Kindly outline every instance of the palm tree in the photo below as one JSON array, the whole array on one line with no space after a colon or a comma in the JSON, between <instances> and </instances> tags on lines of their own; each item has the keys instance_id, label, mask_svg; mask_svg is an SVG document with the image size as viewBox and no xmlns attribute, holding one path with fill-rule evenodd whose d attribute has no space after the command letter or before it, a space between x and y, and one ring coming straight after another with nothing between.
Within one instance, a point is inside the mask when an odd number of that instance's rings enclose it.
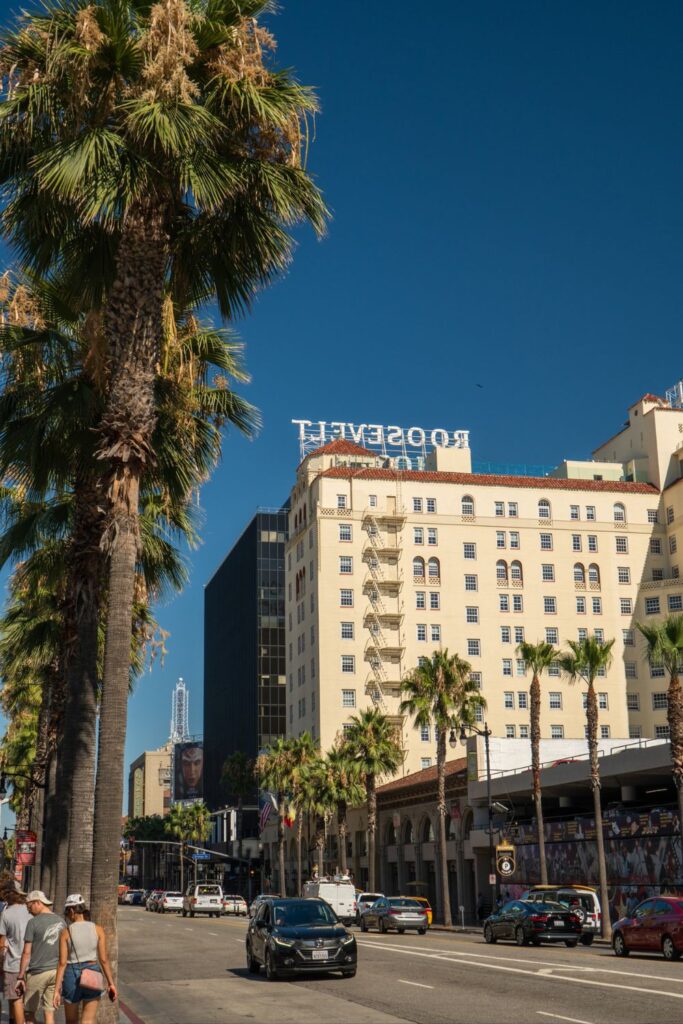
<instances>
[{"instance_id":1,"label":"palm tree","mask_svg":"<svg viewBox=\"0 0 683 1024\"><path fill-rule=\"evenodd\" d=\"M667 696L667 719L669 728L672 771L677 793L679 816L679 827L683 836L683 691L680 681L679 674L683 665L683 614L669 616L663 621L654 625L636 624L646 641L648 657L651 665L664 668L669 676L669 682Z\"/></svg>"},{"instance_id":2,"label":"palm tree","mask_svg":"<svg viewBox=\"0 0 683 1024\"><path fill-rule=\"evenodd\" d=\"M256 766L260 789L273 793L277 804L277 833L280 894L286 898L285 853L284 833L287 795L291 793L294 762L291 741L278 738L271 744L266 753L259 755Z\"/></svg>"},{"instance_id":3,"label":"palm tree","mask_svg":"<svg viewBox=\"0 0 683 1024\"><path fill-rule=\"evenodd\" d=\"M240 875L242 872L243 811L243 802L245 797L253 796L256 787L255 772L255 761L242 751L237 750L227 757L223 765L221 781L229 796L237 799L236 828L237 832L238 856L240 863Z\"/></svg>"},{"instance_id":4,"label":"palm tree","mask_svg":"<svg viewBox=\"0 0 683 1024\"><path fill-rule=\"evenodd\" d=\"M185 847L187 843L196 844L202 842L207 838L210 832L210 812L202 800L191 804L184 805L177 803L172 806L165 820L166 832L177 836L180 841L180 884L181 892L185 893L184 878L184 871ZM194 865L196 874L196 859Z\"/></svg>"},{"instance_id":5,"label":"palm tree","mask_svg":"<svg viewBox=\"0 0 683 1024\"><path fill-rule=\"evenodd\" d=\"M544 825L541 789L540 752L541 726L540 722L541 710L541 693L540 676L550 665L558 659L558 651L550 644L543 642L535 644L524 642L517 646L517 651L533 674L530 689L530 731L532 762L532 781L538 840L541 883L548 884L548 875L545 848Z\"/></svg>"},{"instance_id":6,"label":"palm tree","mask_svg":"<svg viewBox=\"0 0 683 1024\"><path fill-rule=\"evenodd\" d=\"M305 798L306 790L306 770L318 756L318 747L308 731L304 731L299 737L290 741L292 760L293 760L291 778L292 805L296 813L297 880L297 895L301 895L303 883L302 862L302 848L304 813L308 809Z\"/></svg>"},{"instance_id":7,"label":"palm tree","mask_svg":"<svg viewBox=\"0 0 683 1024\"><path fill-rule=\"evenodd\" d=\"M593 795L602 918L602 938L610 940L612 931L610 915L601 800L601 785L598 752L598 703L594 685L595 679L611 666L614 639L603 642L596 639L594 635L589 635L585 640L567 642L571 652L561 655L559 662L562 670L568 674L572 682L580 679L587 684L586 707L586 718L591 780Z\"/></svg>"},{"instance_id":8,"label":"palm tree","mask_svg":"<svg viewBox=\"0 0 683 1024\"><path fill-rule=\"evenodd\" d=\"M325 849L328 820L335 807L335 792L330 769L323 758L317 756L313 761L309 762L301 774L302 803L308 814L313 816L315 823L315 830L313 848L315 850L313 863L317 869L318 878L325 874Z\"/></svg>"},{"instance_id":9,"label":"palm tree","mask_svg":"<svg viewBox=\"0 0 683 1024\"><path fill-rule=\"evenodd\" d=\"M342 874L346 875L348 871L347 852L348 823L347 818L348 807L358 806L366 796L358 763L353 757L347 744L343 741L336 743L326 754L323 763L328 782L328 787L332 805L336 809L337 819L337 835L339 864Z\"/></svg>"},{"instance_id":10,"label":"palm tree","mask_svg":"<svg viewBox=\"0 0 683 1024\"><path fill-rule=\"evenodd\" d=\"M403 759L403 754L395 725L382 712L375 708L362 710L358 715L352 717L346 738L351 758L357 762L366 790L368 843L368 891L376 891L376 869L375 860L377 817L377 801L376 790L378 778L388 775L393 775L398 769Z\"/></svg>"},{"instance_id":11,"label":"palm tree","mask_svg":"<svg viewBox=\"0 0 683 1024\"><path fill-rule=\"evenodd\" d=\"M401 713L413 716L415 728L433 726L437 741L437 774L438 786L439 846L443 908L443 923L448 927L452 926L449 886L446 829L446 798L445 791L448 730L474 724L477 708L484 708L486 703L470 676L471 666L456 654L452 655L446 649L433 652L431 659L420 664L402 683L402 692L406 695L400 706Z\"/></svg>"}]
</instances>

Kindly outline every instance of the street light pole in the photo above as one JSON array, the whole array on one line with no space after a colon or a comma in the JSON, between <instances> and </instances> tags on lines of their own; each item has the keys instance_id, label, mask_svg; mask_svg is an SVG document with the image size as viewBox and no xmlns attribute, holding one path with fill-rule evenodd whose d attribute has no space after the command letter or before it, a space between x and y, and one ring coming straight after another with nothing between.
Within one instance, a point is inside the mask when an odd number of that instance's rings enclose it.
<instances>
[{"instance_id":1,"label":"street light pole","mask_svg":"<svg viewBox=\"0 0 683 1024\"><path fill-rule=\"evenodd\" d=\"M484 729L479 729L475 724L461 724L460 739L461 743L466 744L467 740L467 730L484 738L485 746L486 780L487 793L488 821L489 869L491 892L491 911L495 910L498 892L498 880L496 868L495 852L493 834L493 810L491 786L490 739L492 732L484 721ZM455 734L452 728L451 733L450 745L455 747Z\"/></svg>"}]
</instances>

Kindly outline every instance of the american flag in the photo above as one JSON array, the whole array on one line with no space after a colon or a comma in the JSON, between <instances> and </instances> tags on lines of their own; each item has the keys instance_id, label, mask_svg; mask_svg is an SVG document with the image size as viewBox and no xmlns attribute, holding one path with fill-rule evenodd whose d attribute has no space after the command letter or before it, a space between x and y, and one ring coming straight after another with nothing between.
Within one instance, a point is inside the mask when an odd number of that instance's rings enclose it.
<instances>
[{"instance_id":1,"label":"american flag","mask_svg":"<svg viewBox=\"0 0 683 1024\"><path fill-rule=\"evenodd\" d=\"M259 816L259 832L263 832L271 815L274 805L273 795L269 793L265 793L261 795L262 804Z\"/></svg>"}]
</instances>

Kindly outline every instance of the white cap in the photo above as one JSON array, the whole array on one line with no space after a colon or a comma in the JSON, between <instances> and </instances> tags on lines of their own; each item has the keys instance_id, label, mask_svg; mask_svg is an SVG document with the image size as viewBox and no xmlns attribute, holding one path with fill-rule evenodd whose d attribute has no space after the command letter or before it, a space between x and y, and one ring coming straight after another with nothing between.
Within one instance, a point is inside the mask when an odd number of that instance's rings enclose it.
<instances>
[{"instance_id":1,"label":"white cap","mask_svg":"<svg viewBox=\"0 0 683 1024\"><path fill-rule=\"evenodd\" d=\"M65 902L65 909L72 907L84 905L85 901L81 894L76 893L68 895Z\"/></svg>"},{"instance_id":2,"label":"white cap","mask_svg":"<svg viewBox=\"0 0 683 1024\"><path fill-rule=\"evenodd\" d=\"M27 896L27 903L37 901L49 906L53 905L53 901L49 899L43 891L37 890L31 890Z\"/></svg>"}]
</instances>

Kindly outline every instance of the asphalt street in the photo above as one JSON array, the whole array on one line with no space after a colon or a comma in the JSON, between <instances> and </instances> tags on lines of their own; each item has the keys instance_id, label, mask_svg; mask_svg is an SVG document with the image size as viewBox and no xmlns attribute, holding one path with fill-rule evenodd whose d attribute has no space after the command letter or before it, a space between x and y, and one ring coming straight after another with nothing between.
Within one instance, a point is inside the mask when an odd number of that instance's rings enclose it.
<instances>
[{"instance_id":1,"label":"asphalt street","mask_svg":"<svg viewBox=\"0 0 683 1024\"><path fill-rule=\"evenodd\" d=\"M551 1024L563 1021L578 1024L679 1024L683 1018L683 963L666 963L659 957L632 954L628 960L617 959L607 946L567 948L562 945L522 948L504 942L487 947L479 936L433 931L424 936L356 932L359 945L358 973L353 980L332 976L275 982L247 974L244 955L245 919L182 918L145 912L142 908L121 908L119 915L121 996L133 1024L218 1024L247 1021L278 1021L284 1024L389 1024L393 1022L484 1024Z\"/></svg>"}]
</instances>

